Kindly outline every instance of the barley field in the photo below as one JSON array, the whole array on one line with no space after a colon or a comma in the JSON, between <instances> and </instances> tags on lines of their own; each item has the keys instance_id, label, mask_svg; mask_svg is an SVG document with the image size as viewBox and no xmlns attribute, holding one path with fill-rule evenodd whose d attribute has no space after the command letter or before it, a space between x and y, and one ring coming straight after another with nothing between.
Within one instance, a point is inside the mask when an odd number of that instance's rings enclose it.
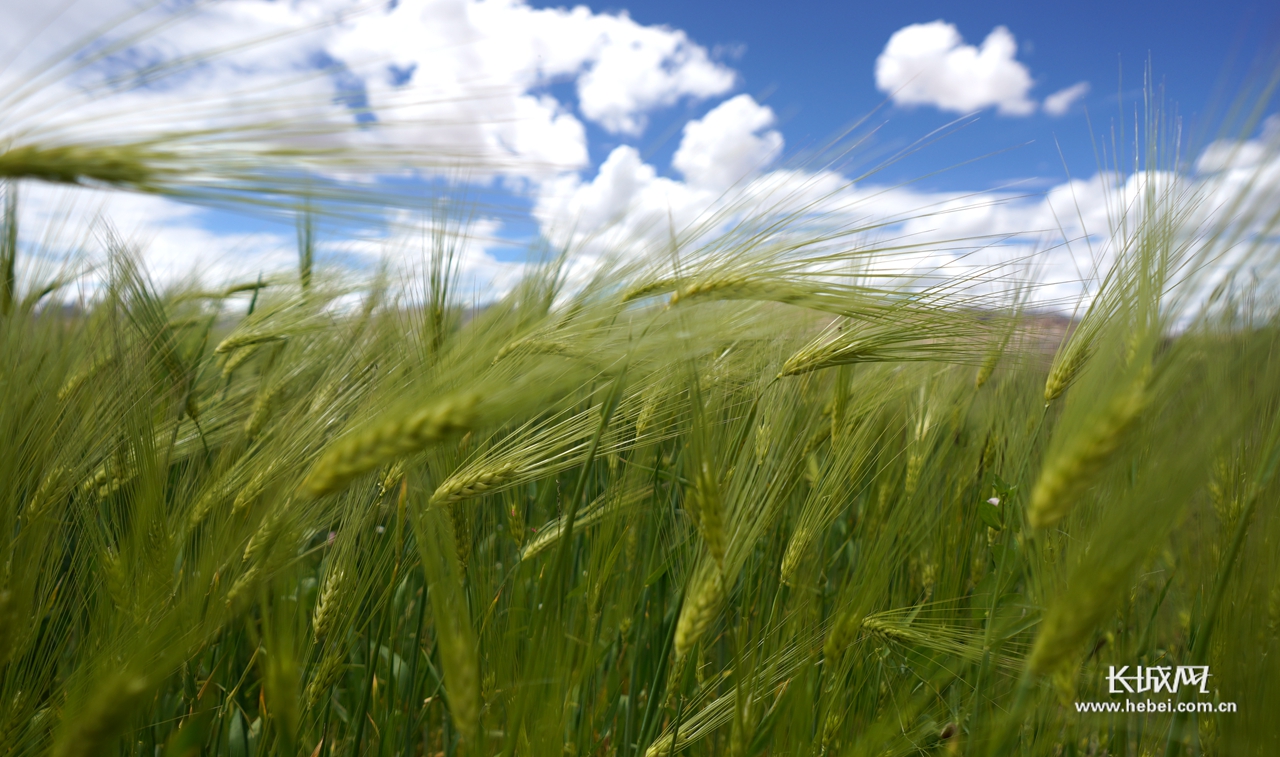
<instances>
[{"instance_id":1,"label":"barley field","mask_svg":"<svg viewBox=\"0 0 1280 757\"><path fill-rule=\"evenodd\" d=\"M311 186L286 170L300 157L333 170L378 169L404 157L393 149L272 150L236 131L70 142L29 130L0 147L6 202L0 268L0 754L65 757L617 755L1271 755L1280 753L1280 337L1276 194L1142 181L1111 218L1111 256L1078 304L1041 298L1034 266L919 266L938 247L888 240L876 224L835 227L805 211L737 212L642 258L620 256L573 276L574 250L542 256L503 297L481 302L459 285L455 225L429 225L420 270L356 279L316 263L312 220L396 202L387 188ZM240 206L256 205L300 219L298 272L243 281L155 285L136 243L98 226L106 253L85 290L86 266L38 264L18 244L23 189L37 182L87 185ZM1163 146L1169 127L1154 107L1132 145L1149 174L1173 161ZM1092 702L1121 702L1117 712L1082 712ZM1165 705L1164 711L1127 711L1125 701Z\"/></svg>"}]
</instances>

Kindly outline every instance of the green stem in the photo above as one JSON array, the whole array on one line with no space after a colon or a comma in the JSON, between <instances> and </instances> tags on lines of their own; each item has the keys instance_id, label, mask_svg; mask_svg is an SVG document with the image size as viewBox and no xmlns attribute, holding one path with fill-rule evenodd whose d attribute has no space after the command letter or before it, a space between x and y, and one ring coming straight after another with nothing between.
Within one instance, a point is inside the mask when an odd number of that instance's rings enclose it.
<instances>
[{"instance_id":1,"label":"green stem","mask_svg":"<svg viewBox=\"0 0 1280 757\"><path fill-rule=\"evenodd\" d=\"M575 518L589 479L593 462L598 451L601 441L620 402L625 384L627 370L625 364L614 380L602 406L602 415L593 437L573 494L569 500L556 559L553 586L564 586L564 592L557 592L557 597L563 598L570 587L564 585L569 579L568 555L572 543Z\"/></svg>"},{"instance_id":2,"label":"green stem","mask_svg":"<svg viewBox=\"0 0 1280 757\"><path fill-rule=\"evenodd\" d=\"M426 590L426 583L424 578L422 594L419 600L419 604L412 644L412 661L410 668L408 681L405 724L402 742L406 747L411 743L412 730L417 718L412 718L407 715L415 704L417 692L416 684L419 655L419 647L425 616L425 609L427 601Z\"/></svg>"},{"instance_id":3,"label":"green stem","mask_svg":"<svg viewBox=\"0 0 1280 757\"><path fill-rule=\"evenodd\" d=\"M367 669L361 697L361 703L355 714L355 723L356 729L350 752L351 757L358 757L364 730L366 717L371 698L373 682L377 667L376 656L380 649L383 632L389 612L384 609L381 614L376 634L371 634L367 646L366 663Z\"/></svg>"}]
</instances>

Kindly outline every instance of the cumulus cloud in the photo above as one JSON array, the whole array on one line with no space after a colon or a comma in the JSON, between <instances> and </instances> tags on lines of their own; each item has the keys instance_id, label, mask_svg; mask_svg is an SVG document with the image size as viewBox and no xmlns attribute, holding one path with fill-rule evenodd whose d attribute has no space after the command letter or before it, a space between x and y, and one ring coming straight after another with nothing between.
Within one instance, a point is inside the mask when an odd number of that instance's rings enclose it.
<instances>
[{"instance_id":1,"label":"cumulus cloud","mask_svg":"<svg viewBox=\"0 0 1280 757\"><path fill-rule=\"evenodd\" d=\"M1280 115L1272 115L1265 120L1255 137L1248 139L1222 139L1209 144L1202 152L1194 164L1195 175L1214 190L1205 198L1206 212L1229 208L1233 214L1243 221L1274 235L1277 231L1273 220L1276 206L1280 206Z\"/></svg>"},{"instance_id":2,"label":"cumulus cloud","mask_svg":"<svg viewBox=\"0 0 1280 757\"><path fill-rule=\"evenodd\" d=\"M35 39L17 63L0 71L1 129L9 137L25 128L38 128L42 139L135 136L146 130L203 129L222 123L294 124L302 138L368 147L394 141L445 167L466 166L472 173L540 178L587 165L584 119L618 134L640 135L654 109L723 95L735 85L737 75L679 29L639 24L624 13L597 13L587 8L534 8L522 0L410 0L375 4L357 0L301 0L285 3L256 0L228 0L174 16L168 3L130 20L114 34L123 38L150 26L156 29L86 67L69 57L57 75L32 83L28 74L87 29L79 14L69 14ZM0 4L0 42L20 47L14 28L31 34L44 20L31 4ZM100 16L121 10L118 1L87 4ZM552 85L571 84L574 98L552 96ZM108 40L88 43L105 51Z\"/></svg>"},{"instance_id":3,"label":"cumulus cloud","mask_svg":"<svg viewBox=\"0 0 1280 757\"><path fill-rule=\"evenodd\" d=\"M1052 116L1061 116L1068 112L1071 106L1088 94L1090 87L1089 83L1082 81L1058 91L1045 98L1043 108L1046 113Z\"/></svg>"},{"instance_id":4,"label":"cumulus cloud","mask_svg":"<svg viewBox=\"0 0 1280 757\"><path fill-rule=\"evenodd\" d=\"M939 20L927 23L910 25L895 32L876 61L875 74L877 87L891 96L899 105L931 105L943 110L964 113L995 106L1002 114L1021 116L1034 112L1037 104L1027 96L1034 83L1028 69L1015 58L1017 45L1013 34L1003 26L996 27L978 47L966 44L954 25Z\"/></svg>"},{"instance_id":5,"label":"cumulus cloud","mask_svg":"<svg viewBox=\"0 0 1280 757\"><path fill-rule=\"evenodd\" d=\"M542 184L533 213L544 234L558 245L568 245L587 254L598 254L608 251L639 252L650 240L672 234L691 222L712 204L717 193L658 175L656 168L644 162L635 148L623 145L614 149L601 165L595 177L586 182L575 173Z\"/></svg>"},{"instance_id":6,"label":"cumulus cloud","mask_svg":"<svg viewBox=\"0 0 1280 757\"><path fill-rule=\"evenodd\" d=\"M690 42L684 32L663 27L641 27L624 14L619 16L597 16L595 34L599 35L597 51L586 72L577 82L581 110L586 117L614 132L639 134L645 126L647 112L657 107L669 106L686 96L702 99L726 93L734 85L736 77L732 71L710 59L705 49Z\"/></svg>"},{"instance_id":7,"label":"cumulus cloud","mask_svg":"<svg viewBox=\"0 0 1280 757\"><path fill-rule=\"evenodd\" d=\"M1212 143L1203 151L1196 161L1195 168L1198 173L1211 174L1232 171L1254 171L1276 160L1280 145L1280 114L1274 114L1265 119L1256 138L1245 140L1219 140Z\"/></svg>"},{"instance_id":8,"label":"cumulus cloud","mask_svg":"<svg viewBox=\"0 0 1280 757\"><path fill-rule=\"evenodd\" d=\"M430 109L470 93L469 107L491 122L505 115L505 98L523 96L531 90L559 81L575 83L579 114L610 131L634 135L642 132L652 109L671 105L686 97L700 99L723 94L733 87L737 75L730 69L712 60L706 49L690 40L683 31L639 24L625 14L595 13L585 7L536 9L519 0L402 0L382 12L362 14L336 33L330 49L338 59L357 67L374 60L383 61L388 71L402 74L367 82L373 103L397 103L396 93L410 92L420 100L425 90L432 93Z\"/></svg>"},{"instance_id":9,"label":"cumulus cloud","mask_svg":"<svg viewBox=\"0 0 1280 757\"><path fill-rule=\"evenodd\" d=\"M684 128L683 138L673 158L672 164L692 186L723 189L767 166L779 155L785 141L777 130L767 130L776 120L770 107L760 105L749 95L741 94L718 105L701 119L689 122Z\"/></svg>"},{"instance_id":10,"label":"cumulus cloud","mask_svg":"<svg viewBox=\"0 0 1280 757\"><path fill-rule=\"evenodd\" d=\"M744 94L725 100L700 119L688 122L671 166L684 180L660 176L657 168L644 162L635 148L623 144L612 151L589 181L572 172L541 184L534 212L545 235L557 244L567 244L590 254L619 253L640 254L652 244L669 244L671 237L701 226L705 233L709 217L724 213L726 209L749 206L769 195L788 198L795 204L815 195L815 173L775 171L760 175L778 156L783 148L783 135L769 128L776 122L772 110Z\"/></svg>"}]
</instances>

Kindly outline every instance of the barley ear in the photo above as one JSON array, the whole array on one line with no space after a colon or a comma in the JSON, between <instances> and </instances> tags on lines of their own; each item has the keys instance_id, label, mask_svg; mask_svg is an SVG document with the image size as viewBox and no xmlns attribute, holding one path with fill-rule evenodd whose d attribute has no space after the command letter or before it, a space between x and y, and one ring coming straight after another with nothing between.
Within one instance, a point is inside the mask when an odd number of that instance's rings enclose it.
<instances>
[{"instance_id":1,"label":"barley ear","mask_svg":"<svg viewBox=\"0 0 1280 757\"><path fill-rule=\"evenodd\" d=\"M40 517L59 498L64 495L58 490L64 485L64 480L67 472L64 466L56 466L46 474L28 501L26 507L28 517L34 519Z\"/></svg>"},{"instance_id":2,"label":"barley ear","mask_svg":"<svg viewBox=\"0 0 1280 757\"><path fill-rule=\"evenodd\" d=\"M306 687L304 691L304 698L308 707L313 708L326 696L332 686L341 678L345 664L345 655L335 649L327 649Z\"/></svg>"},{"instance_id":3,"label":"barley ear","mask_svg":"<svg viewBox=\"0 0 1280 757\"><path fill-rule=\"evenodd\" d=\"M1089 340L1083 336L1077 338L1073 338L1060 353L1056 355L1044 388L1044 398L1046 402L1051 402L1062 394L1075 380L1089 359L1091 350Z\"/></svg>"},{"instance_id":4,"label":"barley ear","mask_svg":"<svg viewBox=\"0 0 1280 757\"><path fill-rule=\"evenodd\" d=\"M677 659L683 659L692 648L711 626L718 616L724 597L724 585L720 570L704 563L705 568L700 571L695 581L691 586L682 606L675 633L674 646Z\"/></svg>"},{"instance_id":5,"label":"barley ear","mask_svg":"<svg viewBox=\"0 0 1280 757\"><path fill-rule=\"evenodd\" d=\"M237 578L228 591L226 598L226 606L234 613L244 612L251 604L263 578L260 566L255 564L251 566Z\"/></svg>"},{"instance_id":6,"label":"barley ear","mask_svg":"<svg viewBox=\"0 0 1280 757\"><path fill-rule=\"evenodd\" d=\"M852 611L848 611L841 614L833 621L824 641L823 656L834 665L839 664L846 649L856 641L863 628L863 616L859 613Z\"/></svg>"},{"instance_id":7,"label":"barley ear","mask_svg":"<svg viewBox=\"0 0 1280 757\"><path fill-rule=\"evenodd\" d=\"M340 568L334 568L329 571L317 600L313 614L313 629L317 641L322 641L327 637L340 611L339 601L344 585L345 572Z\"/></svg>"},{"instance_id":8,"label":"barley ear","mask_svg":"<svg viewBox=\"0 0 1280 757\"><path fill-rule=\"evenodd\" d=\"M223 363L221 371L221 375L224 380L229 379L235 371L241 367L257 353L257 346L249 346L237 349L230 354Z\"/></svg>"},{"instance_id":9,"label":"barley ear","mask_svg":"<svg viewBox=\"0 0 1280 757\"><path fill-rule=\"evenodd\" d=\"M448 505L485 494L504 484L517 471L517 467L513 462L491 466L452 476L440 485L433 494L431 501L433 505Z\"/></svg>"},{"instance_id":10,"label":"barley ear","mask_svg":"<svg viewBox=\"0 0 1280 757\"><path fill-rule=\"evenodd\" d=\"M845 720L843 711L833 707L824 718L820 746L820 754L824 755L838 752L841 745L841 737Z\"/></svg>"},{"instance_id":11,"label":"barley ear","mask_svg":"<svg viewBox=\"0 0 1280 757\"><path fill-rule=\"evenodd\" d=\"M993 375L1002 355L1002 351L993 350L984 360L975 374L974 387L975 390L981 389Z\"/></svg>"},{"instance_id":12,"label":"barley ear","mask_svg":"<svg viewBox=\"0 0 1280 757\"><path fill-rule=\"evenodd\" d=\"M699 467L694 495L697 510L698 522L709 551L719 570L723 571L727 539L724 520L723 505L720 495L718 483L708 461L704 459Z\"/></svg>"},{"instance_id":13,"label":"barley ear","mask_svg":"<svg viewBox=\"0 0 1280 757\"><path fill-rule=\"evenodd\" d=\"M783 584L788 586L792 585L793 579L807 552L812 536L810 530L803 526L796 528L788 542L780 568L780 579Z\"/></svg>"},{"instance_id":14,"label":"barley ear","mask_svg":"<svg viewBox=\"0 0 1280 757\"><path fill-rule=\"evenodd\" d=\"M1123 441L1128 431L1138 418L1145 403L1145 382L1140 379L1134 387L1115 397L1102 414L1054 455L1043 468L1033 491L1027 514L1029 524L1034 528L1047 528L1064 518L1079 499L1092 485L1096 477L1112 454Z\"/></svg>"},{"instance_id":15,"label":"barley ear","mask_svg":"<svg viewBox=\"0 0 1280 757\"><path fill-rule=\"evenodd\" d=\"M251 440L257 438L270 419L285 390L285 385L283 381L278 381L261 387L256 395L250 416L245 425L245 434Z\"/></svg>"},{"instance_id":16,"label":"barley ear","mask_svg":"<svg viewBox=\"0 0 1280 757\"><path fill-rule=\"evenodd\" d=\"M475 394L460 394L414 412L402 419L397 418L349 436L323 455L302 485L302 491L313 498L337 491L360 475L447 438L470 430L478 420L476 409L480 397Z\"/></svg>"},{"instance_id":17,"label":"barley ear","mask_svg":"<svg viewBox=\"0 0 1280 757\"><path fill-rule=\"evenodd\" d=\"M1067 694L1074 685L1075 674L1083 655L1086 642L1097 627L1113 609L1114 601L1122 592L1130 561L1114 564L1092 561L1077 570L1066 592L1051 604L1041 624L1027 661L1027 668L1034 673L1051 676L1060 694Z\"/></svg>"},{"instance_id":18,"label":"barley ear","mask_svg":"<svg viewBox=\"0 0 1280 757\"><path fill-rule=\"evenodd\" d=\"M68 717L63 720L69 727L55 743L52 753L53 757L90 757L113 752L112 741L120 736L128 727L132 711L141 704L153 684L143 676L119 672L107 678L77 717Z\"/></svg>"},{"instance_id":19,"label":"barley ear","mask_svg":"<svg viewBox=\"0 0 1280 757\"><path fill-rule=\"evenodd\" d=\"M904 493L906 497L911 497L917 490L924 464L924 454L913 444L913 448L908 457L904 487Z\"/></svg>"},{"instance_id":20,"label":"barley ear","mask_svg":"<svg viewBox=\"0 0 1280 757\"><path fill-rule=\"evenodd\" d=\"M232 511L233 515L240 515L261 495L268 481L274 473L276 466L276 461L272 461L254 475L241 489L233 500Z\"/></svg>"}]
</instances>

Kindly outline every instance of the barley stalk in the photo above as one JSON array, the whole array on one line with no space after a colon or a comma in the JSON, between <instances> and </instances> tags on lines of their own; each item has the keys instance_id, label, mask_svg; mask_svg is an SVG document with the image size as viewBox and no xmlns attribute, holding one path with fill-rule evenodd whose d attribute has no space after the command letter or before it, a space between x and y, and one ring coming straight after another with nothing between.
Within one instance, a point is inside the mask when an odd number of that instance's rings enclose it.
<instances>
[{"instance_id":1,"label":"barley stalk","mask_svg":"<svg viewBox=\"0 0 1280 757\"><path fill-rule=\"evenodd\" d=\"M462 567L457 563L458 542L447 514L437 507L427 507L420 521L420 547L424 571L430 584L430 595L444 671L444 683L450 712L460 735L469 744L477 744L481 699L481 687L477 641L467 613L462 581Z\"/></svg>"},{"instance_id":2,"label":"barley stalk","mask_svg":"<svg viewBox=\"0 0 1280 757\"><path fill-rule=\"evenodd\" d=\"M728 751L729 757L748 757L748 751L755 736L756 724L755 720L756 710L751 696L739 696L735 695L735 711L731 731Z\"/></svg>"}]
</instances>

